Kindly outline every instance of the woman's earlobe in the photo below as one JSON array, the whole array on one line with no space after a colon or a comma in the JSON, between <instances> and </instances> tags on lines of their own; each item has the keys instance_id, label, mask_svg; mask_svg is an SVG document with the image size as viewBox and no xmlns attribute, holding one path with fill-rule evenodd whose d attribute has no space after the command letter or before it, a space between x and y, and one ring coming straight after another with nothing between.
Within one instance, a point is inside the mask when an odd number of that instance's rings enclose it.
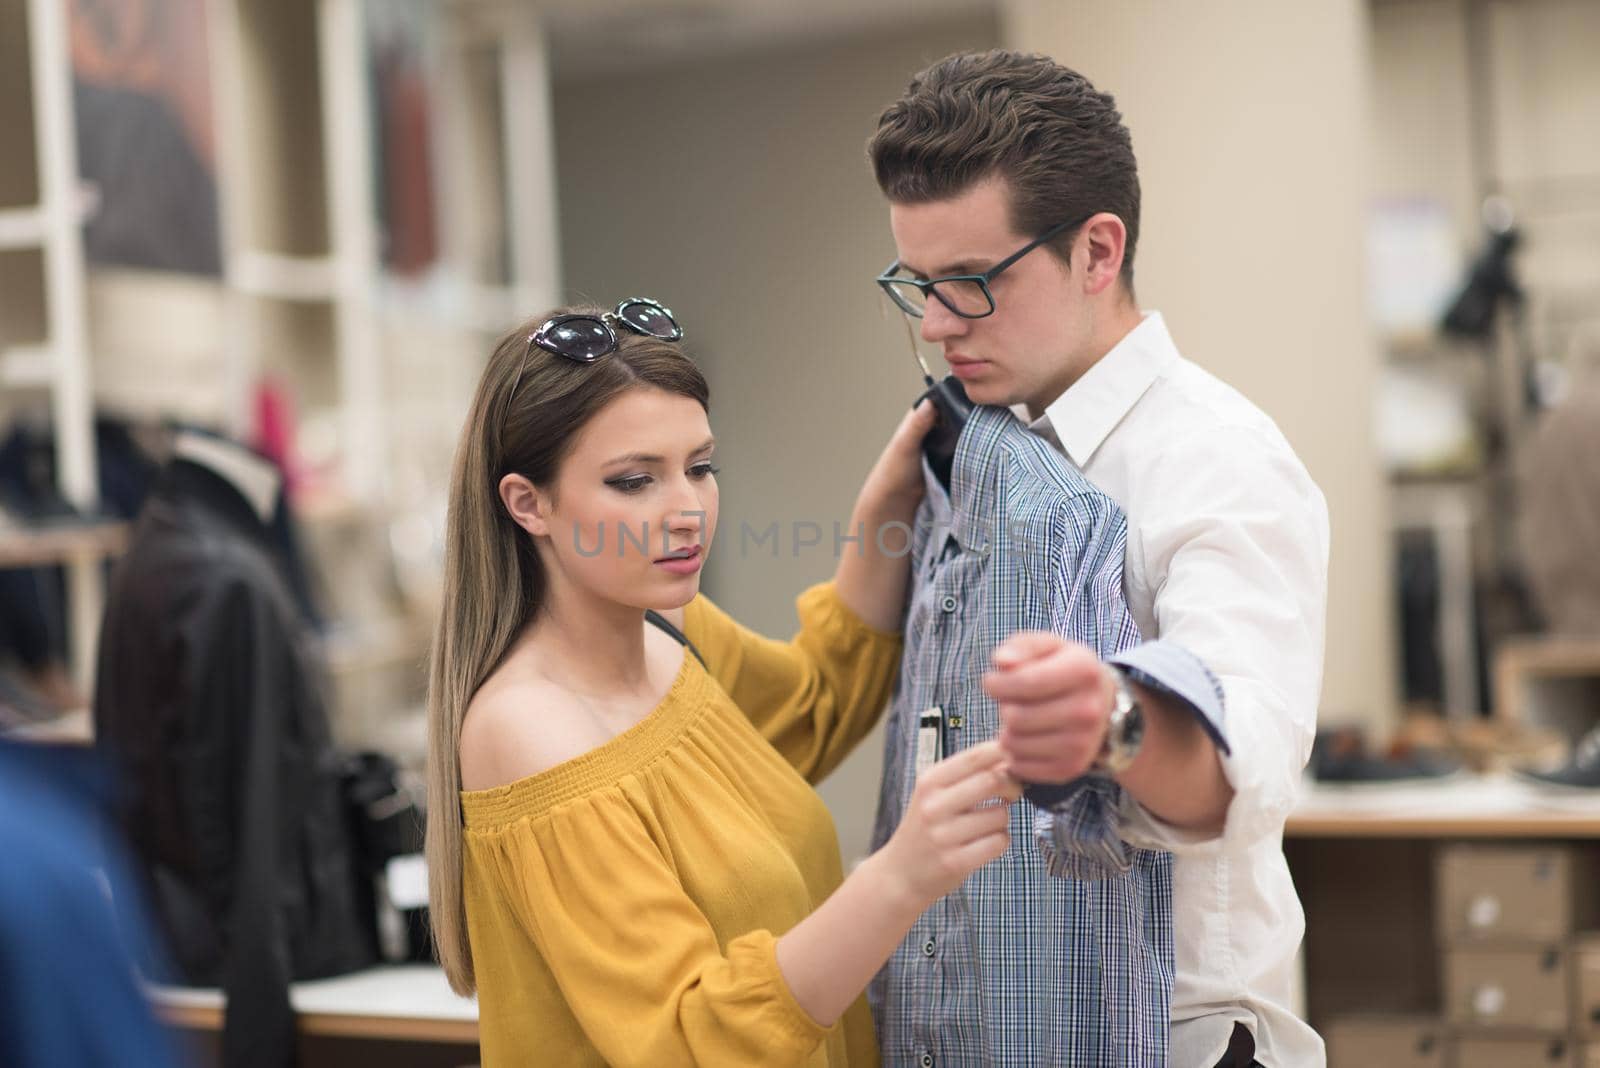
<instances>
[{"instance_id":1,"label":"woman's earlobe","mask_svg":"<svg viewBox=\"0 0 1600 1068\"><path fill-rule=\"evenodd\" d=\"M508 474L501 479L498 487L501 504L516 524L535 537L547 536L549 532L548 500L524 475Z\"/></svg>"}]
</instances>

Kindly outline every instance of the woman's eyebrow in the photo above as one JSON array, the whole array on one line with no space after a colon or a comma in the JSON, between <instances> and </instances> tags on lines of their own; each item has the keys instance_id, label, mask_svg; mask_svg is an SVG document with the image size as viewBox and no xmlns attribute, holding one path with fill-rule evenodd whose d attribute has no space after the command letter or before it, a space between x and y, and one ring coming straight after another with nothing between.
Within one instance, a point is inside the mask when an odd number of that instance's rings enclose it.
<instances>
[{"instance_id":1,"label":"woman's eyebrow","mask_svg":"<svg viewBox=\"0 0 1600 1068\"><path fill-rule=\"evenodd\" d=\"M635 452L619 455L606 461L605 466L629 463L638 463L647 464L664 462L664 457L653 454Z\"/></svg>"},{"instance_id":2,"label":"woman's eyebrow","mask_svg":"<svg viewBox=\"0 0 1600 1068\"><path fill-rule=\"evenodd\" d=\"M638 452L633 452L619 455L604 462L604 466L609 466L628 463L647 464L658 464L666 462L666 458L657 454ZM716 445L715 438L710 438L690 454L696 455L710 450Z\"/></svg>"}]
</instances>

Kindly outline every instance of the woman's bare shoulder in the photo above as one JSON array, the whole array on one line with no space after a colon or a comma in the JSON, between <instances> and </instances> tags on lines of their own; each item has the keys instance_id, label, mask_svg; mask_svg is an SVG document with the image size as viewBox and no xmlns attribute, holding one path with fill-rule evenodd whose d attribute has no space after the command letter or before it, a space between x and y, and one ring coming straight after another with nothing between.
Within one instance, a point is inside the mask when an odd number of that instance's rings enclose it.
<instances>
[{"instance_id":1,"label":"woman's bare shoulder","mask_svg":"<svg viewBox=\"0 0 1600 1068\"><path fill-rule=\"evenodd\" d=\"M582 755L607 740L605 734L571 693L522 664L507 663L490 676L470 702L462 724L459 748L462 788L466 790L490 789L536 775Z\"/></svg>"}]
</instances>

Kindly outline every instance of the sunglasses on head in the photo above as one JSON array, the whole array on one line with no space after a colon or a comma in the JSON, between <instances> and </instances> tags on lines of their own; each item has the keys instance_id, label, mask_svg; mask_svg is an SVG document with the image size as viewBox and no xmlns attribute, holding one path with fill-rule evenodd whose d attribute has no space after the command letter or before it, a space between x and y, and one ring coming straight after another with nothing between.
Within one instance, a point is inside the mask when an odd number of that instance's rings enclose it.
<instances>
[{"instance_id":1,"label":"sunglasses on head","mask_svg":"<svg viewBox=\"0 0 1600 1068\"><path fill-rule=\"evenodd\" d=\"M618 323L635 333L668 341L681 341L684 332L667 307L650 298L627 298L618 303L611 312L561 314L546 320L527 340L529 348L519 363L516 377L504 403L502 422L509 413L527 365L526 354L534 346L579 363L590 364L616 350L620 342L612 323Z\"/></svg>"},{"instance_id":2,"label":"sunglasses on head","mask_svg":"<svg viewBox=\"0 0 1600 1068\"><path fill-rule=\"evenodd\" d=\"M682 340L683 331L669 310L657 301L646 298L629 298L620 302L611 312L562 314L548 319L529 337L530 344L576 362L591 363L616 350L620 342L613 324L619 324L635 333L668 341Z\"/></svg>"}]
</instances>

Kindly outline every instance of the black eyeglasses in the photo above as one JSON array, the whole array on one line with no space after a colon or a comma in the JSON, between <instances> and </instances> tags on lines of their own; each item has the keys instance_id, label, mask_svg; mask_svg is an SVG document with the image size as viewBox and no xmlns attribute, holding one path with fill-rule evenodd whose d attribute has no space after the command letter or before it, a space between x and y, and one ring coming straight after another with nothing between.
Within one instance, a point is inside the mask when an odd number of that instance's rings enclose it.
<instances>
[{"instance_id":1,"label":"black eyeglasses","mask_svg":"<svg viewBox=\"0 0 1600 1068\"><path fill-rule=\"evenodd\" d=\"M926 280L898 275L902 268L898 258L875 280L902 311L911 316L919 318L924 317L927 300L930 294L953 313L963 318L976 319L992 315L995 310L995 302L990 286L994 279L1034 249L1086 221L1088 216L1056 225L982 274L956 275Z\"/></svg>"}]
</instances>

